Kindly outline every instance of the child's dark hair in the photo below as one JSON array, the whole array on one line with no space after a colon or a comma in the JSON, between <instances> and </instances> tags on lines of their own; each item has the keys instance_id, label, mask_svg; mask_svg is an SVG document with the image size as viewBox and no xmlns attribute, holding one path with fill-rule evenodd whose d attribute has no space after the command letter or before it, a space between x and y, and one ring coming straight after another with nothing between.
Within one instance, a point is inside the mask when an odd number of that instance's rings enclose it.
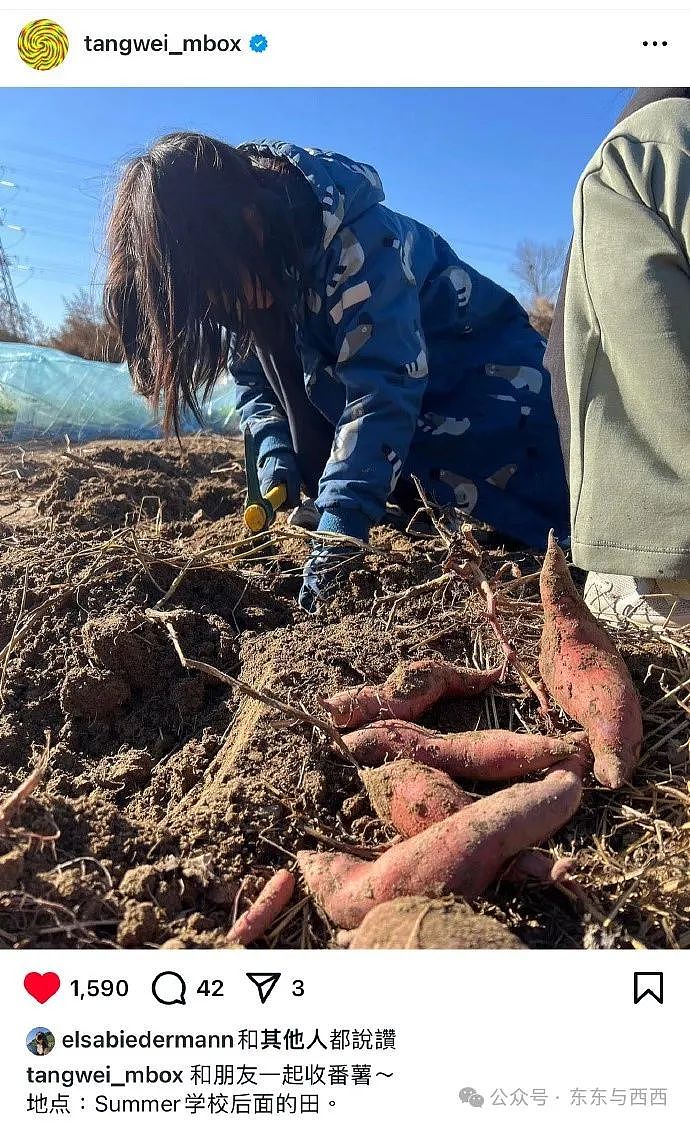
<instances>
[{"instance_id":1,"label":"child's dark hair","mask_svg":"<svg viewBox=\"0 0 690 1125\"><path fill-rule=\"evenodd\" d=\"M253 340L266 349L273 341L264 337L289 320L295 295L286 271L299 278L302 258L289 209L279 194L263 186L265 175L245 151L197 133L173 133L158 140L149 151L128 163L117 188L108 228L109 261L104 292L105 319L120 333L134 386L157 408L162 404L163 427L179 432L180 414L188 408L201 420L200 406L223 371L236 359L245 358ZM260 316L261 294L270 294L274 316ZM277 172L280 165L269 163L269 171Z\"/></svg>"}]
</instances>

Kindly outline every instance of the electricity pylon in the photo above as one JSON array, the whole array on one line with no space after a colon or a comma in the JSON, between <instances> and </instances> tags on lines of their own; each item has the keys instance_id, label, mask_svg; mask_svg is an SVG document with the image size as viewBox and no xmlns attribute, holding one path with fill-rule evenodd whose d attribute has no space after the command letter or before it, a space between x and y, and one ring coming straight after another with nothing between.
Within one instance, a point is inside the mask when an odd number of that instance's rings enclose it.
<instances>
[{"instance_id":1,"label":"electricity pylon","mask_svg":"<svg viewBox=\"0 0 690 1125\"><path fill-rule=\"evenodd\" d=\"M19 338L26 338L28 328L17 299L10 272L8 259L0 238L0 326Z\"/></svg>"}]
</instances>

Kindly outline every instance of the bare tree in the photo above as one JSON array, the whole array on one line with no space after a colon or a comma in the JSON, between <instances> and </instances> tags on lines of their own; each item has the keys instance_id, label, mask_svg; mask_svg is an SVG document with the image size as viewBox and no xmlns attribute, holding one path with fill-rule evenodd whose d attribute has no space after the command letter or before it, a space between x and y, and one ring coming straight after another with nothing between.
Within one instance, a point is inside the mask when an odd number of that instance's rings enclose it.
<instances>
[{"instance_id":1,"label":"bare tree","mask_svg":"<svg viewBox=\"0 0 690 1125\"><path fill-rule=\"evenodd\" d=\"M0 342L10 342L34 344L43 344L47 329L40 319L35 315L27 304L23 302L20 306L24 329L18 332L7 322L0 309Z\"/></svg>"},{"instance_id":2,"label":"bare tree","mask_svg":"<svg viewBox=\"0 0 690 1125\"><path fill-rule=\"evenodd\" d=\"M532 326L547 340L554 320L555 307L554 303L544 298L536 298L530 307L529 312L529 319Z\"/></svg>"},{"instance_id":3,"label":"bare tree","mask_svg":"<svg viewBox=\"0 0 690 1125\"><path fill-rule=\"evenodd\" d=\"M514 262L511 267L512 271L521 281L531 303L543 298L552 303L554 302L558 292L567 249L566 243L562 241L552 244L544 244L526 240L519 243L516 249Z\"/></svg>"},{"instance_id":4,"label":"bare tree","mask_svg":"<svg viewBox=\"0 0 690 1125\"><path fill-rule=\"evenodd\" d=\"M120 338L105 321L101 308L85 289L80 289L70 298L64 298L65 314L62 322L56 329L48 330L26 304L21 306L23 329L19 331L7 322L0 307L0 342L30 343L55 348L86 359L118 363L124 361L124 354Z\"/></svg>"},{"instance_id":5,"label":"bare tree","mask_svg":"<svg viewBox=\"0 0 690 1125\"><path fill-rule=\"evenodd\" d=\"M62 323L46 342L50 346L86 359L118 363L124 361L124 354L120 338L105 321L101 308L85 289L81 289L72 297L64 300L65 308L65 317Z\"/></svg>"},{"instance_id":6,"label":"bare tree","mask_svg":"<svg viewBox=\"0 0 690 1125\"><path fill-rule=\"evenodd\" d=\"M515 259L511 267L512 272L518 277L522 284L531 324L547 339L553 319L556 299L560 285L567 249L566 245L563 241L553 244L543 244L525 240L516 246Z\"/></svg>"}]
</instances>

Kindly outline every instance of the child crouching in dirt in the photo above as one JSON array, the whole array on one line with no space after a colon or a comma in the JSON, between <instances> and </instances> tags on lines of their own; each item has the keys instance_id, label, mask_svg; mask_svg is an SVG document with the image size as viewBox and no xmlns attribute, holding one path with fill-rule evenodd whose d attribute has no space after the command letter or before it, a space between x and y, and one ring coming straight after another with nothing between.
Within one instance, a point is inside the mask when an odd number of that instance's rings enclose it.
<instances>
[{"instance_id":1,"label":"child crouching in dirt","mask_svg":"<svg viewBox=\"0 0 690 1125\"><path fill-rule=\"evenodd\" d=\"M110 260L105 290L106 316L121 334L133 382L155 406L162 402L165 427L176 428L183 409L196 411L226 367L233 372L242 427L251 429L262 494L282 482L290 505L298 504L301 490L316 501L320 530L366 540L371 526L384 519L387 501L418 507L410 477L417 476L433 501L451 505L536 548L543 548L549 527L567 535L568 499L548 376L543 366L544 343L513 296L463 262L440 236L420 223L386 208L380 179L373 168L340 155L277 142L231 146L195 133L165 136L127 167L118 188L109 227ZM343 550L320 541L305 568L299 604L311 612L333 588L334 562Z\"/></svg>"}]
</instances>

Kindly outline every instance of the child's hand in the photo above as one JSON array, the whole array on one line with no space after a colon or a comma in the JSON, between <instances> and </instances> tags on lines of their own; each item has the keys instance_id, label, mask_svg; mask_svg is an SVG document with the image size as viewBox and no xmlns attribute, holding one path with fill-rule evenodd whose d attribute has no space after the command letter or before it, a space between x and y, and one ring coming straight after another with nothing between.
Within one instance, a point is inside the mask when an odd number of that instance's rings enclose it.
<instances>
[{"instance_id":1,"label":"child's hand","mask_svg":"<svg viewBox=\"0 0 690 1125\"><path fill-rule=\"evenodd\" d=\"M300 474L294 453L286 449L278 449L263 457L259 457L257 468L260 489L263 497L267 496L271 489L281 484L286 487L286 505L293 507L299 503L300 495Z\"/></svg>"},{"instance_id":2,"label":"child's hand","mask_svg":"<svg viewBox=\"0 0 690 1125\"><path fill-rule=\"evenodd\" d=\"M315 613L320 603L329 600L342 582L353 562L361 556L361 549L354 543L323 540L314 543L312 553L303 570L303 582L298 599L300 607L307 612ZM321 518L318 530L336 535L341 535L366 542L370 525L361 512L347 510L342 513L325 512Z\"/></svg>"},{"instance_id":3,"label":"child's hand","mask_svg":"<svg viewBox=\"0 0 690 1125\"><path fill-rule=\"evenodd\" d=\"M325 547L318 545L314 549L303 571L303 583L298 598L300 607L307 612L315 613L319 605L332 597L343 580L351 563L359 554L356 547L341 546L335 547Z\"/></svg>"}]
</instances>

